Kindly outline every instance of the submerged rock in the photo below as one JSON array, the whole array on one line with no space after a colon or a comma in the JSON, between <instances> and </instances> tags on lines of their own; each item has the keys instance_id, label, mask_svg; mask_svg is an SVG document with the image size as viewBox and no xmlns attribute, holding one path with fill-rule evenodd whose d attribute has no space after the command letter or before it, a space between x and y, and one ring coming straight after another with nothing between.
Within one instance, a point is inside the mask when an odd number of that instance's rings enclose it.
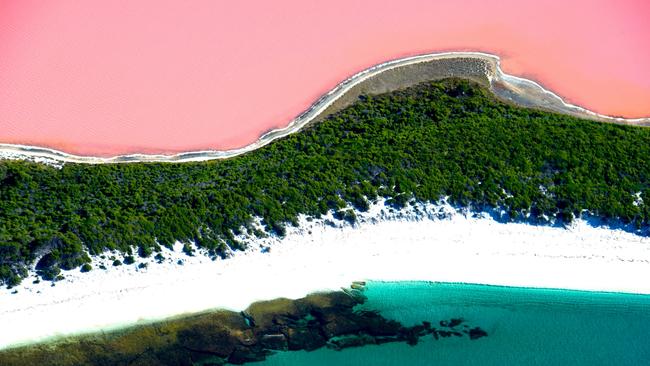
<instances>
[{"instance_id":1,"label":"submerged rock","mask_svg":"<svg viewBox=\"0 0 650 366\"><path fill-rule=\"evenodd\" d=\"M327 347L332 349L339 350L352 347L358 347L363 346L369 344L377 344L377 339L374 337L364 333L359 334L355 334L331 338L327 343Z\"/></svg>"},{"instance_id":2,"label":"submerged rock","mask_svg":"<svg viewBox=\"0 0 650 366\"><path fill-rule=\"evenodd\" d=\"M452 328L457 326L464 322L464 320L460 318L453 318L449 321L448 326L448 327Z\"/></svg>"},{"instance_id":3,"label":"submerged rock","mask_svg":"<svg viewBox=\"0 0 650 366\"><path fill-rule=\"evenodd\" d=\"M471 340L475 340L484 337L488 335L487 332L478 327L477 327L470 329L469 334L470 341Z\"/></svg>"},{"instance_id":4,"label":"submerged rock","mask_svg":"<svg viewBox=\"0 0 650 366\"><path fill-rule=\"evenodd\" d=\"M283 351L288 350L288 342L286 336L280 333L278 334L266 334L261 337L260 342L261 346L268 349L273 350L281 350Z\"/></svg>"}]
</instances>

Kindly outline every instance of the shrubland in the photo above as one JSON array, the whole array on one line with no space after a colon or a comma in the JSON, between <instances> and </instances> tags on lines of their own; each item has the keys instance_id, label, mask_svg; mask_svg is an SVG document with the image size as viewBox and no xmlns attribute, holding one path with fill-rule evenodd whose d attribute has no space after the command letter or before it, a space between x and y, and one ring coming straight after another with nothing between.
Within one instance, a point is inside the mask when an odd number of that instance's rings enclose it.
<instances>
[{"instance_id":1,"label":"shrubland","mask_svg":"<svg viewBox=\"0 0 650 366\"><path fill-rule=\"evenodd\" d=\"M235 236L259 217L268 233L283 236L287 225L296 225L298 213L318 217L330 211L351 222L356 218L348 206L363 211L380 196L397 209L411 201L436 201L445 196L451 203L479 210L504 209L508 220L569 222L586 211L603 220L639 229L647 228L650 214L650 129L588 121L553 113L512 106L496 100L487 89L466 80L449 79L376 96L364 96L353 105L319 122L252 152L228 159L196 163L140 163L95 165L66 164L60 169L23 161L0 161L0 281L9 287L17 284L34 264L46 279L89 262L89 257L111 249L123 252L125 257L155 255L163 245L169 247L175 242L192 243L216 256L244 247Z\"/></svg>"}]
</instances>

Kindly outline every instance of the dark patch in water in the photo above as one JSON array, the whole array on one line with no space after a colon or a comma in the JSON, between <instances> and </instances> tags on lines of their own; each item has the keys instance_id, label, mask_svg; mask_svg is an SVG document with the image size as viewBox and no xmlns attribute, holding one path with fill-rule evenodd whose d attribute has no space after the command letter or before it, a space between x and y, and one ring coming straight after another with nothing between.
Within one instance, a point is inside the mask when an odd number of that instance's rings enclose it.
<instances>
[{"instance_id":1,"label":"dark patch in water","mask_svg":"<svg viewBox=\"0 0 650 366\"><path fill-rule=\"evenodd\" d=\"M355 310L356 306L364 303L365 298L358 289L338 292L314 294L297 300L279 299L254 303L244 312L218 311L137 327L115 332L76 337L51 344L44 344L8 350L0 353L0 364L8 366L43 365L171 365L175 366L241 364L263 360L276 351L314 350L325 347L336 350L373 344L377 345L392 342L404 342L415 346L421 337L431 335L436 339L451 337L465 337L472 340L488 335L477 326L463 334L455 328L465 321L459 318L438 322L444 329L435 329L428 320L418 325L407 327L396 321L384 318L378 311Z\"/></svg>"}]
</instances>

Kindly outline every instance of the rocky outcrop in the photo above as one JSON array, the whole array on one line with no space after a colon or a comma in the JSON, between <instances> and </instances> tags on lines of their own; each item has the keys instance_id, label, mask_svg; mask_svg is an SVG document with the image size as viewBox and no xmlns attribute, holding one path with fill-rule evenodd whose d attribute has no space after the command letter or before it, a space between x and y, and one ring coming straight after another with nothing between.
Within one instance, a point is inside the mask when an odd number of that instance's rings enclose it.
<instances>
[{"instance_id":1,"label":"rocky outcrop","mask_svg":"<svg viewBox=\"0 0 650 366\"><path fill-rule=\"evenodd\" d=\"M473 340L487 336L486 332L478 327L470 328L461 317L439 321L440 329L434 328L429 320L413 326L405 326L396 321L383 317L379 312L358 309L366 300L362 293L365 283L357 282L353 288L338 292L314 294L297 300L279 299L254 303L243 312L218 311L165 322L143 326L113 334L89 336L52 345L44 345L0 353L0 364L9 366L14 365L207 365L240 364L262 360L277 351L315 350L324 347L336 350L392 342L405 342L411 345L417 344L422 336L432 335L435 339L452 338L463 338Z\"/></svg>"}]
</instances>

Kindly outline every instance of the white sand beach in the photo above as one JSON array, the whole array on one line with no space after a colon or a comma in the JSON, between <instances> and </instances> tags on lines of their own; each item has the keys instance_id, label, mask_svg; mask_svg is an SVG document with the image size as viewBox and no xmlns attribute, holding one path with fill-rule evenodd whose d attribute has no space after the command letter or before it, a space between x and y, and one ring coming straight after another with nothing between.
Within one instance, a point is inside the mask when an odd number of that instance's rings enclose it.
<instances>
[{"instance_id":1,"label":"white sand beach","mask_svg":"<svg viewBox=\"0 0 650 366\"><path fill-rule=\"evenodd\" d=\"M138 269L137 264L114 267L106 257L107 270L98 269L101 259L96 259L91 272L83 274L77 270L64 273L65 278L53 287L47 281L32 285L33 277L28 278L16 290L0 289L0 348L50 337L102 329L214 308L244 309L253 301L282 297L297 298L316 291L341 289L358 280L417 280L640 293L650 293L650 239L620 230L592 226L584 220L578 220L569 228L497 222L485 214L478 215L457 212L448 205L421 205L393 214L380 201L360 217L354 227L332 218L309 221L302 216L299 228L289 228L284 239L273 237L254 241L247 252L235 253L231 259L213 261L202 255L190 257L182 253L178 244L175 252L164 249L165 263L157 264L153 258L137 261L150 263L146 269ZM268 253L263 253L260 246L271 246ZM176 264L182 258L184 265Z\"/></svg>"}]
</instances>

